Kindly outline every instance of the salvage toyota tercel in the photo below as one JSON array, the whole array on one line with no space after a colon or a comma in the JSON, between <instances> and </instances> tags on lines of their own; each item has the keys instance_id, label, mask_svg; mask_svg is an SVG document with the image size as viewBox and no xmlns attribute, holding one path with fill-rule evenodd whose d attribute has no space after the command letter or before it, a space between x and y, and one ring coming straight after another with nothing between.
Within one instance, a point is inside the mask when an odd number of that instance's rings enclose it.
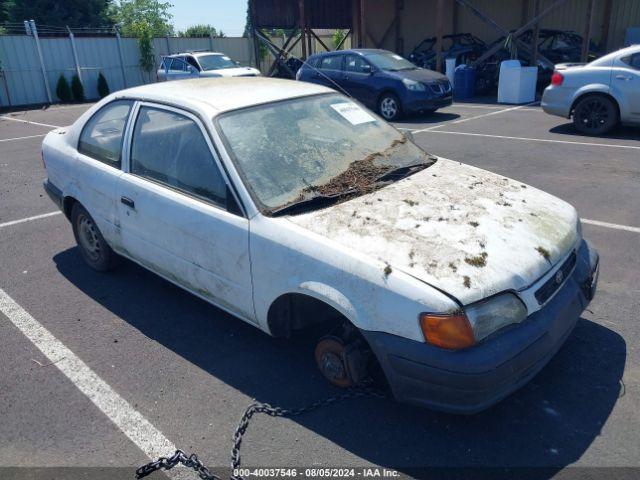
<instances>
[{"instance_id":1,"label":"salvage toyota tercel","mask_svg":"<svg viewBox=\"0 0 640 480\"><path fill-rule=\"evenodd\" d=\"M580 221L574 207L526 184L467 165L428 154L408 137L351 99L322 86L284 80L251 78L178 81L144 86L111 94L88 110L72 126L49 132L42 147L48 177L43 187L70 220L81 255L94 270L109 270L123 256L276 337L317 331L314 358L325 377L335 385L349 388L372 377L386 383L397 400L452 412L472 413L489 407L530 380L561 347L594 294L598 275L598 253L582 238Z\"/></svg>"}]
</instances>

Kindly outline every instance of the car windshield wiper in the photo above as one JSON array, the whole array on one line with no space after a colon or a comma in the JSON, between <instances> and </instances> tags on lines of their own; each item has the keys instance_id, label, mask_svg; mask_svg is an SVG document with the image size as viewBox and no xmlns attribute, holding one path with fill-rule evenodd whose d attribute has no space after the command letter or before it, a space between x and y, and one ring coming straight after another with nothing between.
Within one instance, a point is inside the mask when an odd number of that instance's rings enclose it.
<instances>
[{"instance_id":1,"label":"car windshield wiper","mask_svg":"<svg viewBox=\"0 0 640 480\"><path fill-rule=\"evenodd\" d=\"M271 210L270 211L271 216L279 216L298 211L324 207L331 205L340 199L357 193L356 189L351 189L338 193L329 195L317 194L285 205Z\"/></svg>"},{"instance_id":2,"label":"car windshield wiper","mask_svg":"<svg viewBox=\"0 0 640 480\"><path fill-rule=\"evenodd\" d=\"M432 165L433 161L429 162L423 162L406 166L398 167L388 171L376 179L374 183L383 182L390 180L398 180L404 178L420 171Z\"/></svg>"}]
</instances>

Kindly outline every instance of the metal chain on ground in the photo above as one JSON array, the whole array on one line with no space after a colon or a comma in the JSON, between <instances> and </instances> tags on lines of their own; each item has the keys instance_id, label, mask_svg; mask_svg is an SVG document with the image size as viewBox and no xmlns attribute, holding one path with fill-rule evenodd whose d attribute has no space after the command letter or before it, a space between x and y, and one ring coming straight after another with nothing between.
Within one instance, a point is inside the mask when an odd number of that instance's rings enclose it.
<instances>
[{"instance_id":1,"label":"metal chain on ground","mask_svg":"<svg viewBox=\"0 0 640 480\"><path fill-rule=\"evenodd\" d=\"M314 402L305 406L293 409L288 409L272 406L267 403L255 402L248 406L241 418L233 436L234 443L231 453L231 465L232 471L230 480L244 480L241 476L233 474L241 465L240 451L244 434L247 430L252 417L258 412L273 417L295 417L344 400L366 397L386 398L384 392L367 385L351 389L343 393ZM145 477L158 470L169 470L180 464L195 471L201 480L222 480L210 471L199 459L196 454L187 455L183 450L177 450L171 457L163 457L140 467L136 471L136 480Z\"/></svg>"}]
</instances>

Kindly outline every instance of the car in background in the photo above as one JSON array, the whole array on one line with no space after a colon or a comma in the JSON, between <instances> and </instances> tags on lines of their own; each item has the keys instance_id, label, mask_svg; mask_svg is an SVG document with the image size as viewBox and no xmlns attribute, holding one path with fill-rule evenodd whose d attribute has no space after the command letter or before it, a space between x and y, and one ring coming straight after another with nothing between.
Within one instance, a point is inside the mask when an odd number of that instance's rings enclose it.
<instances>
[{"instance_id":1,"label":"car in background","mask_svg":"<svg viewBox=\"0 0 640 480\"><path fill-rule=\"evenodd\" d=\"M574 126L579 132L590 135L598 135L606 133L620 123L632 125L640 125L640 46L636 45L622 49L604 56L587 64L562 64L556 65L550 84L544 91L541 104L543 110L547 113L573 119Z\"/></svg>"},{"instance_id":2,"label":"car in background","mask_svg":"<svg viewBox=\"0 0 640 480\"><path fill-rule=\"evenodd\" d=\"M157 76L159 81L164 81L198 77L252 77L261 75L260 71L252 67L246 67L240 66L239 62L234 61L228 56L222 53L206 51L200 52L189 52L163 56L160 67L157 71Z\"/></svg>"},{"instance_id":3,"label":"car in background","mask_svg":"<svg viewBox=\"0 0 640 480\"><path fill-rule=\"evenodd\" d=\"M321 373L335 386L352 387L382 371L396 400L453 412L471 413L486 409L529 381L560 349L595 293L598 274L598 253L583 239L580 220L573 206L538 189L470 165L430 155L404 134L353 100L331 89L304 82L259 78L227 78L155 83L113 93L87 110L72 126L53 130L44 139L42 153L47 175L45 190L70 221L82 257L89 267L102 272L116 266L121 255L273 336L286 337L307 332L319 339L312 354ZM247 361L266 361L252 352Z\"/></svg>"},{"instance_id":4,"label":"car in background","mask_svg":"<svg viewBox=\"0 0 640 480\"><path fill-rule=\"evenodd\" d=\"M466 64L475 60L487 49L485 42L469 33L456 34L446 35L441 38L443 43L442 50L443 58L456 58L456 65ZM425 39L416 46L408 58L411 62L420 67L434 70L436 67L436 51L437 37L431 37Z\"/></svg>"},{"instance_id":5,"label":"car in background","mask_svg":"<svg viewBox=\"0 0 640 480\"><path fill-rule=\"evenodd\" d=\"M353 50L335 51L312 55L296 74L296 79L326 86L342 92L356 99L369 108L378 112L387 121L395 120L406 114L423 112L429 113L452 104L452 87L447 77L437 72L418 67L402 57L387 50L373 49L351 49Z\"/></svg>"}]
</instances>

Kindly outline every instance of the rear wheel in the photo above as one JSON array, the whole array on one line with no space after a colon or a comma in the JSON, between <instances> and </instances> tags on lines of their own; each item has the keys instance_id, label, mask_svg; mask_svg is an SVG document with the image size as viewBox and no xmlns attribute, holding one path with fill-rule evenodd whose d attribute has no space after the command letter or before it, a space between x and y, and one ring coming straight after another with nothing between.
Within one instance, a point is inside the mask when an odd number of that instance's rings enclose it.
<instances>
[{"instance_id":1,"label":"rear wheel","mask_svg":"<svg viewBox=\"0 0 640 480\"><path fill-rule=\"evenodd\" d=\"M391 93L386 93L381 96L378 105L378 110L380 114L385 120L390 121L396 120L400 117L402 113L401 108L401 104L398 98L395 94Z\"/></svg>"},{"instance_id":2,"label":"rear wheel","mask_svg":"<svg viewBox=\"0 0 640 480\"><path fill-rule=\"evenodd\" d=\"M108 245L91 216L80 203L75 203L72 209L71 219L75 238L83 258L90 267L98 271L107 271L115 267L119 262L119 258Z\"/></svg>"},{"instance_id":3,"label":"rear wheel","mask_svg":"<svg viewBox=\"0 0 640 480\"><path fill-rule=\"evenodd\" d=\"M578 101L575 107L573 117L573 122L576 129L580 132L589 135L600 135L609 131L617 125L618 121L618 114L617 107L611 99L601 95L590 95Z\"/></svg>"}]
</instances>

